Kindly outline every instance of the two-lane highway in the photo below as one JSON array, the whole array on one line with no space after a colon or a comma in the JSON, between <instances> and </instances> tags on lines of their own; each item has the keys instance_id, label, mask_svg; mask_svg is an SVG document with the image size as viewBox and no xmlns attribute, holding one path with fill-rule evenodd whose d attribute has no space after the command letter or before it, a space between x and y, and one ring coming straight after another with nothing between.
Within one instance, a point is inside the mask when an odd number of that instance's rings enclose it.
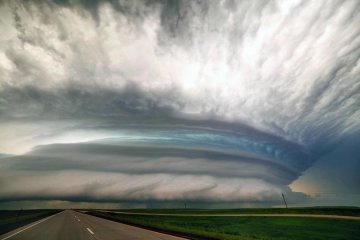
<instances>
[{"instance_id":1,"label":"two-lane highway","mask_svg":"<svg viewBox=\"0 0 360 240\"><path fill-rule=\"evenodd\" d=\"M0 236L0 240L29 240L33 239L40 240L112 240L118 239L125 240L138 240L142 239L151 240L176 240L185 239L135 227L88 215L70 210L66 210L57 214L25 226Z\"/></svg>"}]
</instances>

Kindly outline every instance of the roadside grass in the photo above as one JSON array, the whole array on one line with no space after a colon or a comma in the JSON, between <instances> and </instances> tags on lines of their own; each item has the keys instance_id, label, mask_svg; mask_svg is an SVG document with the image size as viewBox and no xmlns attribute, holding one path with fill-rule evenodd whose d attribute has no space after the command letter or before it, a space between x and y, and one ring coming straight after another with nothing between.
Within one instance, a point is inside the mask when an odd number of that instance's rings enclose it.
<instances>
[{"instance_id":1,"label":"roadside grass","mask_svg":"<svg viewBox=\"0 0 360 240\"><path fill-rule=\"evenodd\" d=\"M116 212L117 211L135 213L145 213L168 214L279 214L283 213L294 214L317 214L332 215L355 216L360 216L360 208L354 207L308 207L306 208L252 208L230 209L127 209L121 210L117 209L112 211Z\"/></svg>"},{"instance_id":2,"label":"roadside grass","mask_svg":"<svg viewBox=\"0 0 360 240\"><path fill-rule=\"evenodd\" d=\"M42 218L53 214L59 212L59 210L0 210L0 234L3 234L14 229L22 226Z\"/></svg>"},{"instance_id":3,"label":"roadside grass","mask_svg":"<svg viewBox=\"0 0 360 240\"><path fill-rule=\"evenodd\" d=\"M341 239L345 240L360 239L360 221L354 220L323 219L311 218L285 217L211 217L169 216L132 215L91 211L89 214L125 223L134 224L134 225L151 227L155 230L161 230L183 234L189 236L197 236L201 239L245 240L254 239L258 239L269 240L267 239L295 240L312 239L316 240Z\"/></svg>"}]
</instances>

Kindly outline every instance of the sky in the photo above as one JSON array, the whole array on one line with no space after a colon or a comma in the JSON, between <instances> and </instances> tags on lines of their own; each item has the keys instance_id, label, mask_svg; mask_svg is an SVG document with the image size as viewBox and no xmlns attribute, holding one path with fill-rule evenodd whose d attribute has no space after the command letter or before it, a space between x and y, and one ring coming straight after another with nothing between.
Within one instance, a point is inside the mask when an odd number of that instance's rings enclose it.
<instances>
[{"instance_id":1,"label":"sky","mask_svg":"<svg viewBox=\"0 0 360 240\"><path fill-rule=\"evenodd\" d=\"M290 206L335 205L360 206L360 1L300 1L296 0L270 1L135 0L47 0L35 1L5 0L0 3L0 208L78 207L115 208L154 207L182 207L185 202L191 207L231 207L282 206L281 194L285 194Z\"/></svg>"}]
</instances>

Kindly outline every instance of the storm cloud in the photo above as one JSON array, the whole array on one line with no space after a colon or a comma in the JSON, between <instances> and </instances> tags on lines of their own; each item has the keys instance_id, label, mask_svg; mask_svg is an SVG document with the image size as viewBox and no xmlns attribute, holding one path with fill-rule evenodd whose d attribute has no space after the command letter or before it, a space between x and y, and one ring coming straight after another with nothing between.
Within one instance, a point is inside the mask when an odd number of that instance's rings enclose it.
<instances>
[{"instance_id":1,"label":"storm cloud","mask_svg":"<svg viewBox=\"0 0 360 240\"><path fill-rule=\"evenodd\" d=\"M360 131L360 3L355 1L139 1L1 1L0 6L0 116L0 152L12 155L0 155L0 197L3 201L32 200L53 200L106 202L121 201L175 201L179 200L206 201L272 201L284 192L303 200L304 195L292 192L288 185L296 180L320 158Z\"/></svg>"}]
</instances>

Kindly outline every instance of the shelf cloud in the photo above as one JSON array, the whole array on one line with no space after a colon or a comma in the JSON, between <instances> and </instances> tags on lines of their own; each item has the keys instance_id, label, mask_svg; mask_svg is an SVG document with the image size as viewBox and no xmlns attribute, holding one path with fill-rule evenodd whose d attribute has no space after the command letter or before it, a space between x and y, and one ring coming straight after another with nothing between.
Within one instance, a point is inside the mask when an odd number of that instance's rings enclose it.
<instances>
[{"instance_id":1,"label":"shelf cloud","mask_svg":"<svg viewBox=\"0 0 360 240\"><path fill-rule=\"evenodd\" d=\"M148 1L71 1L8 1L0 2L0 125L0 179L0 201L55 200L86 202L152 201L181 201L185 200L209 202L248 201L275 201L282 192L299 200L308 198L305 194L292 191L288 186L295 181L320 158L350 137L359 139L360 121L360 3L356 1L164 1L160 0Z\"/></svg>"}]
</instances>

